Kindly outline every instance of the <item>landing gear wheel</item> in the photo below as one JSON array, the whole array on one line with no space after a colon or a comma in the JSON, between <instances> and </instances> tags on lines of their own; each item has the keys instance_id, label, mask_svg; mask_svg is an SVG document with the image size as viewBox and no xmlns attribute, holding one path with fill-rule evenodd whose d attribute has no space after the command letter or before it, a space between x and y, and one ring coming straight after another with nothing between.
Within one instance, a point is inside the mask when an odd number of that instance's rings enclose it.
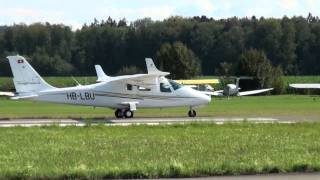
<instances>
[{"instance_id":1,"label":"landing gear wheel","mask_svg":"<svg viewBox=\"0 0 320 180\"><path fill-rule=\"evenodd\" d=\"M115 116L118 118L123 118L124 115L122 110L121 109L117 109L115 112Z\"/></svg>"},{"instance_id":2,"label":"landing gear wheel","mask_svg":"<svg viewBox=\"0 0 320 180\"><path fill-rule=\"evenodd\" d=\"M189 110L188 115L190 117L196 117L196 111L194 110Z\"/></svg>"},{"instance_id":3,"label":"landing gear wheel","mask_svg":"<svg viewBox=\"0 0 320 180\"><path fill-rule=\"evenodd\" d=\"M125 110L124 114L125 118L132 118L134 113L132 112L134 111L129 110Z\"/></svg>"}]
</instances>

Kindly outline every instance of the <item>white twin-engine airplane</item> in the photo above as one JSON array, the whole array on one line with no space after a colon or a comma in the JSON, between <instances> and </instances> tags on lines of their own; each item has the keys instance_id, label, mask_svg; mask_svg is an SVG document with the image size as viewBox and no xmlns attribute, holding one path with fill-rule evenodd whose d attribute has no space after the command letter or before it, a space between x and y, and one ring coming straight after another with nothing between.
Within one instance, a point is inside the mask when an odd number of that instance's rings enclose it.
<instances>
[{"instance_id":1,"label":"white twin-engine airplane","mask_svg":"<svg viewBox=\"0 0 320 180\"><path fill-rule=\"evenodd\" d=\"M258 94L270 91L274 89L274 88L261 89L248 91L244 91L240 92L239 89L240 91L239 83L240 79L249 79L243 77L241 78L237 77L236 80L236 84L227 84L223 90L215 91L212 92L213 96L245 96Z\"/></svg>"},{"instance_id":2,"label":"white twin-engine airplane","mask_svg":"<svg viewBox=\"0 0 320 180\"><path fill-rule=\"evenodd\" d=\"M190 107L188 114L189 117L196 117L195 107L208 104L211 100L211 97L201 92L188 87L183 86L164 77L171 73L159 71L155 66L152 60L147 58L146 61L148 72L147 74L140 74L111 77L105 75L101 68L97 71L103 74L102 79L97 79L101 82L89 85L79 85L75 87L57 88L52 86L45 82L26 60L23 56L7 56L10 64L14 78L13 79L16 91L13 95L12 99L30 99L36 101L82 105L98 107L106 107L114 109L116 118L133 118L133 112L138 108L160 108L184 106Z\"/></svg>"}]
</instances>

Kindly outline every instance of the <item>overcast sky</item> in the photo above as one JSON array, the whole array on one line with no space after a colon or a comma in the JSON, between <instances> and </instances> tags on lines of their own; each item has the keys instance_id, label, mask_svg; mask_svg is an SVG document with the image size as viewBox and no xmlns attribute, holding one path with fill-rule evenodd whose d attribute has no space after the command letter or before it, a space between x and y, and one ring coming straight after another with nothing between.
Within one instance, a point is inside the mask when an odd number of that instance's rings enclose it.
<instances>
[{"instance_id":1,"label":"overcast sky","mask_svg":"<svg viewBox=\"0 0 320 180\"><path fill-rule=\"evenodd\" d=\"M154 20L161 20L168 17L177 15L186 17L206 15L217 19L236 16L241 17L250 17L254 15L258 17L262 16L267 17L282 17L286 15L290 17L295 15L298 16L307 16L310 11L314 15L319 16L320 12L320 0L85 0L28 0L24 1L18 0L0 0L0 25L9 25L22 22L28 24L35 22L40 22L61 23L72 26L75 29L80 28L83 24L92 22L95 17L99 20L104 19L110 16L118 20L124 18L130 21L146 17L150 17Z\"/></svg>"}]
</instances>

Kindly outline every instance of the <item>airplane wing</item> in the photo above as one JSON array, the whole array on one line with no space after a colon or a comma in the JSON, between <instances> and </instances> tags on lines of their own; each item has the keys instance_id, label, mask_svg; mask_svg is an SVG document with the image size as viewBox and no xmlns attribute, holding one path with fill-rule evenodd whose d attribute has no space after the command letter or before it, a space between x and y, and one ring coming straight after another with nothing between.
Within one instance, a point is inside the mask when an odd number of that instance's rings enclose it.
<instances>
[{"instance_id":1,"label":"airplane wing","mask_svg":"<svg viewBox=\"0 0 320 180\"><path fill-rule=\"evenodd\" d=\"M206 91L199 91L202 93L209 96L213 96L214 94L214 92Z\"/></svg>"},{"instance_id":2,"label":"airplane wing","mask_svg":"<svg viewBox=\"0 0 320 180\"><path fill-rule=\"evenodd\" d=\"M16 93L10 92L0 92L0 96L6 96L13 97L15 94Z\"/></svg>"},{"instance_id":3,"label":"airplane wing","mask_svg":"<svg viewBox=\"0 0 320 180\"><path fill-rule=\"evenodd\" d=\"M137 74L133 75L129 75L123 76L113 77L108 80L108 83L127 83L137 85L153 85L157 83L157 78L159 78L163 76L163 74Z\"/></svg>"},{"instance_id":4,"label":"airplane wing","mask_svg":"<svg viewBox=\"0 0 320 180\"><path fill-rule=\"evenodd\" d=\"M33 98L39 96L37 95L26 95L22 96L15 96L10 98L14 100L23 99L28 99Z\"/></svg>"},{"instance_id":5,"label":"airplane wing","mask_svg":"<svg viewBox=\"0 0 320 180\"><path fill-rule=\"evenodd\" d=\"M269 91L273 90L275 88L270 88L266 89L262 89L258 90L248 91L239 92L238 95L239 96L244 96L258 94Z\"/></svg>"},{"instance_id":6,"label":"airplane wing","mask_svg":"<svg viewBox=\"0 0 320 180\"><path fill-rule=\"evenodd\" d=\"M223 96L223 90L219 90L217 91L213 91L212 94L214 96Z\"/></svg>"},{"instance_id":7,"label":"airplane wing","mask_svg":"<svg viewBox=\"0 0 320 180\"><path fill-rule=\"evenodd\" d=\"M289 86L293 88L302 89L320 89L320 84L290 84Z\"/></svg>"}]
</instances>

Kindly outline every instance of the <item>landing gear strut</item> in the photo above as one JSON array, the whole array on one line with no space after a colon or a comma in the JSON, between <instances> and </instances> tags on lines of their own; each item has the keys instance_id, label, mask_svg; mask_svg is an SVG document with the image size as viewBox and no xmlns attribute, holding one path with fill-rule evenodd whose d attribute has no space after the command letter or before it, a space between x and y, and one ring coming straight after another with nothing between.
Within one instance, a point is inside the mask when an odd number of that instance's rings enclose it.
<instances>
[{"instance_id":1,"label":"landing gear strut","mask_svg":"<svg viewBox=\"0 0 320 180\"><path fill-rule=\"evenodd\" d=\"M132 118L134 114L133 111L132 111L129 109L117 109L115 112L116 119L117 118L124 118L122 117L128 118Z\"/></svg>"},{"instance_id":2,"label":"landing gear strut","mask_svg":"<svg viewBox=\"0 0 320 180\"><path fill-rule=\"evenodd\" d=\"M188 111L188 116L191 117L196 117L196 111L195 110L190 108L189 113Z\"/></svg>"}]
</instances>

